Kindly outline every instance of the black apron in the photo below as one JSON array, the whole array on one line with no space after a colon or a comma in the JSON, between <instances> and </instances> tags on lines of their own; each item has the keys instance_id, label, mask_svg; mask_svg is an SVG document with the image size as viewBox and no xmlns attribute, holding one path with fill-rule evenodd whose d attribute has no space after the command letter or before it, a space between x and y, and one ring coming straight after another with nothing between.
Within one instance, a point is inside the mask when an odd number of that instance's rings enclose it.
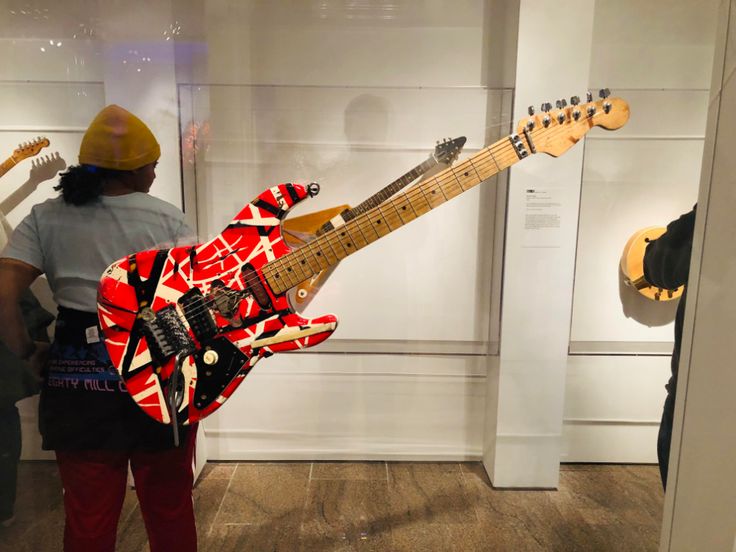
<instances>
[{"instance_id":1,"label":"black apron","mask_svg":"<svg viewBox=\"0 0 736 552\"><path fill-rule=\"evenodd\" d=\"M160 450L174 448L172 426L159 423L147 415L130 397L123 382L111 362L103 342L96 337L101 335L96 314L59 307L54 340L51 347L49 362L45 371L40 400L39 426L43 439L43 449L48 450ZM180 443L185 443L189 426L179 427Z\"/></svg>"}]
</instances>

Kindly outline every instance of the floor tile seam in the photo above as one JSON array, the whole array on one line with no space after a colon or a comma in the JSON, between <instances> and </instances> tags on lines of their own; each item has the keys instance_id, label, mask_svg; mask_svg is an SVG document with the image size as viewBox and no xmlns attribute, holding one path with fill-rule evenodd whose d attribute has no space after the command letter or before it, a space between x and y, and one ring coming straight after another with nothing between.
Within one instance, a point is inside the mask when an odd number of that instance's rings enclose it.
<instances>
[{"instance_id":1,"label":"floor tile seam","mask_svg":"<svg viewBox=\"0 0 736 552\"><path fill-rule=\"evenodd\" d=\"M304 533L304 526L307 507L310 501L310 494L312 479L312 471L314 466L314 462L310 462L310 469L309 476L307 479L307 484L305 492L304 500L302 505L300 518L300 522L298 526L298 538L300 541Z\"/></svg>"},{"instance_id":2,"label":"floor tile seam","mask_svg":"<svg viewBox=\"0 0 736 552\"><path fill-rule=\"evenodd\" d=\"M465 497L467 502L471 507L477 523L481 523L481 517L478 511L478 507L481 500L482 499L480 491L476 493L470 493L465 489L472 489L474 484L467 481L464 473L462 476L462 483L461 485L463 494Z\"/></svg>"},{"instance_id":3,"label":"floor tile seam","mask_svg":"<svg viewBox=\"0 0 736 552\"><path fill-rule=\"evenodd\" d=\"M218 516L219 516L226 498L230 490L235 474L238 470L240 463L237 463L234 469L230 475L227 486L223 494L216 512L211 521L210 526L207 532L207 536L209 539L212 535Z\"/></svg>"}]
</instances>

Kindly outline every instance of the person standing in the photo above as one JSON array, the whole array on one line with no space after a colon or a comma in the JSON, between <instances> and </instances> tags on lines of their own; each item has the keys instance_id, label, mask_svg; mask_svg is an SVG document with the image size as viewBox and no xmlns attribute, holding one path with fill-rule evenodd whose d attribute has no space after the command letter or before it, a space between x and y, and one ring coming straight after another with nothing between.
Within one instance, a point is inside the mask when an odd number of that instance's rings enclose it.
<instances>
[{"instance_id":1,"label":"person standing","mask_svg":"<svg viewBox=\"0 0 736 552\"><path fill-rule=\"evenodd\" d=\"M139 118L117 105L109 105L96 116L83 136L79 153L79 164L63 172L56 188L61 195L37 205L18 226L0 257L0 339L43 378L38 419L45 450L54 450L64 491L65 524L64 551L105 552L114 550L118 522L125 494L129 462L152 552L197 550L196 533L192 501L192 464L196 427L181 427L181 446L174 446L171 428L148 417L127 394L124 384L113 367L100 336L96 312L97 285L103 272L112 262L126 255L165 244L179 244L193 237L179 209L149 194L161 148L149 128ZM22 323L19 301L24 291L40 275L45 273L59 309L52 346L33 341Z\"/></svg>"},{"instance_id":2,"label":"person standing","mask_svg":"<svg viewBox=\"0 0 736 552\"><path fill-rule=\"evenodd\" d=\"M662 289L673 290L685 285L676 313L675 321L674 346L671 361L671 376L666 386L667 394L664 404L657 444L657 449L660 473L663 486L666 490L670 449L682 336L694 227L697 204L693 209L668 225L665 233L657 239L650 242L647 246L644 257L644 277L647 282Z\"/></svg>"}]
</instances>

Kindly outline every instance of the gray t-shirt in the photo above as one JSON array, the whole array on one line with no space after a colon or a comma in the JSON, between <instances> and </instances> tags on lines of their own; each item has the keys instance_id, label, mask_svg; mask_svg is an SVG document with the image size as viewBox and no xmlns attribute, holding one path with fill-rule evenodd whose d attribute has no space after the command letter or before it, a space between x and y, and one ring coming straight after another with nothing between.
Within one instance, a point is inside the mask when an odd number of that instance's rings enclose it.
<instances>
[{"instance_id":1,"label":"gray t-shirt","mask_svg":"<svg viewBox=\"0 0 736 552\"><path fill-rule=\"evenodd\" d=\"M78 206L66 204L61 197L50 199L33 207L31 212L17 227L0 257L21 260L37 268L46 274L56 303L64 307L95 313L98 282L104 270L113 262L135 252L195 242L193 233L185 223L182 212L169 203L144 193L137 192L119 196L101 196L99 200L88 205Z\"/></svg>"}]
</instances>

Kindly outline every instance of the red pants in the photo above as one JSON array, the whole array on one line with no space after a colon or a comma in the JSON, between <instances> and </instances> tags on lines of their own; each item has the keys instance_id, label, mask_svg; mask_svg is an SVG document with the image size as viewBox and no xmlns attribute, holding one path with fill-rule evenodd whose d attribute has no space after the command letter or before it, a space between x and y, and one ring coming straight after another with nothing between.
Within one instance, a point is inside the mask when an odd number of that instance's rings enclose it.
<instances>
[{"instance_id":1,"label":"red pants","mask_svg":"<svg viewBox=\"0 0 736 552\"><path fill-rule=\"evenodd\" d=\"M135 480L136 491L148 535L151 552L196 552L197 541L192 499L193 473L193 456L196 427L192 427L185 444L181 448L154 452L130 451L57 451L56 456L64 492L65 521L64 552L110 552L115 550L117 526L126 490L128 460Z\"/></svg>"}]
</instances>

